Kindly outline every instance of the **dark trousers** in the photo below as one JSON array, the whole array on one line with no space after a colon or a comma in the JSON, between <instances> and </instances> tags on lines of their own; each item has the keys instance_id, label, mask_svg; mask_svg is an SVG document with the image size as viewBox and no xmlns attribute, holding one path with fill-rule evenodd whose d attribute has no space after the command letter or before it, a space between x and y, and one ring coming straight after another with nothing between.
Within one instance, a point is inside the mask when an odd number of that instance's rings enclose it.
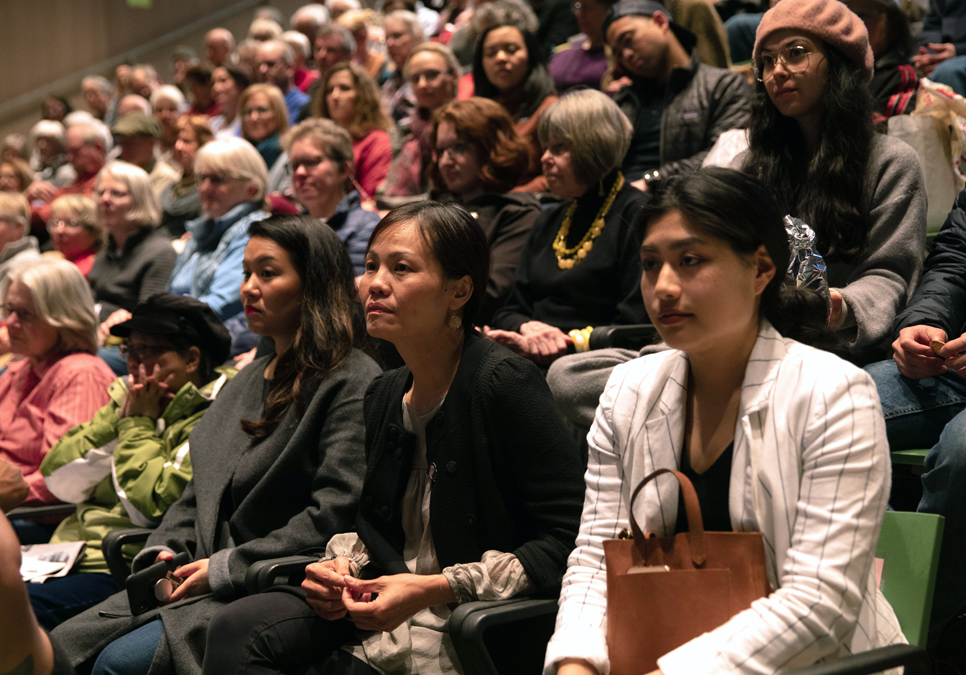
<instances>
[{"instance_id":1,"label":"dark trousers","mask_svg":"<svg viewBox=\"0 0 966 675\"><path fill-rule=\"evenodd\" d=\"M61 623L95 605L118 591L111 575L104 573L78 573L59 578L51 579L42 584L30 583L26 584L32 607L39 623L45 630L50 631Z\"/></svg>"},{"instance_id":2,"label":"dark trousers","mask_svg":"<svg viewBox=\"0 0 966 675\"><path fill-rule=\"evenodd\" d=\"M366 664L339 649L354 636L354 627L348 620L328 621L318 617L301 596L284 591L264 593L235 600L217 612L209 625L202 675L226 675L230 673L245 673L249 675L283 674L288 675L374 675L375 671Z\"/></svg>"}]
</instances>

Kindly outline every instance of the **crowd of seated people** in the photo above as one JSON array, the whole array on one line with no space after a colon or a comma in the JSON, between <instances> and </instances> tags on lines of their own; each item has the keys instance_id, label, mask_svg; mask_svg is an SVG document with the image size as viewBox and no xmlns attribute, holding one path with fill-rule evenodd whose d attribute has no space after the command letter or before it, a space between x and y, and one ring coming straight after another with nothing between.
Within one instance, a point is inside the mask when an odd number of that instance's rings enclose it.
<instances>
[{"instance_id":1,"label":"crowd of seated people","mask_svg":"<svg viewBox=\"0 0 966 675\"><path fill-rule=\"evenodd\" d=\"M126 65L78 83L84 110L49 96L28 136L11 134L0 151L0 673L463 673L447 623L460 602L558 596L557 626L546 652L546 675L601 675L609 671L603 543L628 526L630 494L650 470L678 468L696 484L706 530L761 532L771 549L766 568L771 595L712 631L667 652L654 673L771 672L905 641L895 614L877 587L873 557L891 489L889 450L928 447L920 511L947 517L929 637L931 651L947 643L966 602L960 478L966 475L963 439L966 189L926 258L926 187L917 151L889 135L885 119L913 111L918 81L939 66L956 67L953 2L932 1L917 57L908 14L888 0L787 0L728 25L756 28L746 49L751 71L732 70L717 10L702 0L497 0L491 3L333 0L300 8L288 21L272 6L259 7L246 36L213 27L198 50L178 47L174 80L164 83L152 63ZM122 549L132 573L187 553L170 575L181 582L155 609L133 616L100 547L109 531L149 528L146 544ZM87 547L67 576L26 586L10 573L18 544L84 542ZM680 491L664 478L645 487L635 516L648 532L667 537L688 530ZM827 296L794 287L784 215L811 226L827 279ZM245 575L258 562L297 554L312 556L300 593L253 593ZM643 350L587 351L594 331L616 325L647 325L659 338ZM60 522L7 511L61 502L75 506ZM773 416L758 435L747 430L751 414Z\"/></svg>"}]
</instances>

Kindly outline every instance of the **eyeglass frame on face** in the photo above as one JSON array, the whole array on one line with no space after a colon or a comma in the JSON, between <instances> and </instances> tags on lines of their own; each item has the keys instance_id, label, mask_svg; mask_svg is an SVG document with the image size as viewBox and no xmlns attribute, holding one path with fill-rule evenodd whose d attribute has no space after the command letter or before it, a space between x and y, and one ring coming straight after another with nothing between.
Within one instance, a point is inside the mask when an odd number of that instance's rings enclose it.
<instances>
[{"instance_id":1,"label":"eyeglass frame on face","mask_svg":"<svg viewBox=\"0 0 966 675\"><path fill-rule=\"evenodd\" d=\"M207 180L211 185L213 187L223 187L233 180L247 180L237 176L206 173L199 173L197 176L199 186Z\"/></svg>"},{"instance_id":2,"label":"eyeglass frame on face","mask_svg":"<svg viewBox=\"0 0 966 675\"><path fill-rule=\"evenodd\" d=\"M12 314L16 313L19 323L24 324L30 324L40 319L39 315L31 312L18 309L7 303L0 306L3 314L3 321L7 322Z\"/></svg>"},{"instance_id":3,"label":"eyeglass frame on face","mask_svg":"<svg viewBox=\"0 0 966 675\"><path fill-rule=\"evenodd\" d=\"M163 354L170 352L177 351L173 345L136 345L132 347L125 342L119 346L119 350L122 357L133 360L137 363L143 363L147 360L155 359Z\"/></svg>"},{"instance_id":4,"label":"eyeglass frame on face","mask_svg":"<svg viewBox=\"0 0 966 675\"><path fill-rule=\"evenodd\" d=\"M78 230L85 227L85 223L82 222L75 219L67 220L58 218L49 220L46 225L47 232L52 232L59 227L63 227L69 230Z\"/></svg>"},{"instance_id":5,"label":"eyeglass frame on face","mask_svg":"<svg viewBox=\"0 0 966 675\"><path fill-rule=\"evenodd\" d=\"M766 73L766 65L762 62L764 58L775 58L770 54L765 54L759 57L759 62L756 62L753 69L756 80L762 82L773 77L775 68L780 65L790 74L798 74L807 71L809 66L809 56L813 54L818 53L822 56L817 50L810 50L803 45L788 45L779 51L778 56L771 65ZM796 49L804 50L804 54L799 57L791 57L794 59L801 59L801 61L795 64L790 63L786 54L790 51ZM798 67L803 63L804 67Z\"/></svg>"},{"instance_id":6,"label":"eyeglass frame on face","mask_svg":"<svg viewBox=\"0 0 966 675\"><path fill-rule=\"evenodd\" d=\"M442 160L443 156L448 153L453 157L463 157L471 151L472 147L470 144L458 141L442 148L438 147L434 150L437 156L437 161Z\"/></svg>"},{"instance_id":7,"label":"eyeglass frame on face","mask_svg":"<svg viewBox=\"0 0 966 675\"><path fill-rule=\"evenodd\" d=\"M271 107L265 106L254 106L256 107L247 108L242 111L242 117L252 117L254 113L260 118L274 113L274 111Z\"/></svg>"}]
</instances>

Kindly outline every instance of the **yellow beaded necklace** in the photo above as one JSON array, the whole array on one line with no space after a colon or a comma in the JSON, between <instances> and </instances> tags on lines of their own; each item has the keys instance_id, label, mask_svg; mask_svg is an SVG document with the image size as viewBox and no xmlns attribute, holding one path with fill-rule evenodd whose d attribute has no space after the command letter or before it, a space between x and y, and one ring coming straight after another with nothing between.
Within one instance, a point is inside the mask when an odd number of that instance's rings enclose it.
<instances>
[{"instance_id":1,"label":"yellow beaded necklace","mask_svg":"<svg viewBox=\"0 0 966 675\"><path fill-rule=\"evenodd\" d=\"M588 255L593 247L593 242L601 233L605 225L605 218L624 183L624 177L619 171L615 182L608 196L587 232L576 246L568 249L566 243L572 217L577 209L577 200L575 199L568 209L552 245L557 257L559 269L571 269Z\"/></svg>"}]
</instances>

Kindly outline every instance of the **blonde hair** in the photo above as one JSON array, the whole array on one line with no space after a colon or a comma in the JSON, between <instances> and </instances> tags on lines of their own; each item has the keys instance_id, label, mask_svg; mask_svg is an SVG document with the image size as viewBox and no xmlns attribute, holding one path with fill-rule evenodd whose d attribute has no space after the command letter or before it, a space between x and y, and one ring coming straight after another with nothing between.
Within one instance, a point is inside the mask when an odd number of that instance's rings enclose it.
<instances>
[{"instance_id":1,"label":"blonde hair","mask_svg":"<svg viewBox=\"0 0 966 675\"><path fill-rule=\"evenodd\" d=\"M103 167L97 177L96 185L98 190L104 177L112 177L124 183L130 194L132 205L127 217L130 222L143 226L157 226L161 220L161 212L158 199L151 185L150 177L142 168L120 160L114 160Z\"/></svg>"},{"instance_id":2,"label":"blonde hair","mask_svg":"<svg viewBox=\"0 0 966 675\"><path fill-rule=\"evenodd\" d=\"M404 74L408 78L410 74L410 64L413 57L420 53L426 52L436 54L442 57L450 73L454 78L453 96L455 96L457 84L463 73L459 63L453 52L448 46L434 42L423 42L412 49L410 56L405 65Z\"/></svg>"},{"instance_id":3,"label":"blonde hair","mask_svg":"<svg viewBox=\"0 0 966 675\"><path fill-rule=\"evenodd\" d=\"M276 122L276 132L280 137L288 130L288 110L282 93L275 85L260 83L247 87L240 95L238 101L238 114L241 118L243 135L247 135L247 116L243 112L248 101L254 94L263 94L267 97Z\"/></svg>"},{"instance_id":4,"label":"blonde hair","mask_svg":"<svg viewBox=\"0 0 966 675\"><path fill-rule=\"evenodd\" d=\"M63 259L46 256L39 259L34 259L15 265L3 282L2 295L5 301L11 284L17 282L29 289L38 318L58 329L59 337L58 350L65 353L80 352L97 353L96 329L97 325L93 294L87 281L75 265Z\"/></svg>"},{"instance_id":5,"label":"blonde hair","mask_svg":"<svg viewBox=\"0 0 966 675\"><path fill-rule=\"evenodd\" d=\"M29 223L29 213L30 207L28 202L24 195L20 193L14 193L0 192L0 216L15 221L21 225L21 238L27 234L27 230Z\"/></svg>"},{"instance_id":6,"label":"blonde hair","mask_svg":"<svg viewBox=\"0 0 966 675\"><path fill-rule=\"evenodd\" d=\"M80 194L68 194L57 198L52 202L50 212L52 218L63 218L68 217L78 220L89 233L94 237L97 250L104 244L105 236L104 230L98 219L97 203L91 198Z\"/></svg>"},{"instance_id":7,"label":"blonde hair","mask_svg":"<svg viewBox=\"0 0 966 675\"><path fill-rule=\"evenodd\" d=\"M555 140L566 140L569 144L575 179L589 186L596 183L620 165L630 145L633 129L631 123L614 101L600 91L586 89L574 92L564 96L551 105L540 118L538 130L539 142L544 146Z\"/></svg>"},{"instance_id":8,"label":"blonde hair","mask_svg":"<svg viewBox=\"0 0 966 675\"><path fill-rule=\"evenodd\" d=\"M228 138L209 142L199 149L195 159L195 175L212 173L254 183L258 189L251 201L260 201L265 197L268 177L268 170L264 160L251 143L241 138Z\"/></svg>"}]
</instances>

